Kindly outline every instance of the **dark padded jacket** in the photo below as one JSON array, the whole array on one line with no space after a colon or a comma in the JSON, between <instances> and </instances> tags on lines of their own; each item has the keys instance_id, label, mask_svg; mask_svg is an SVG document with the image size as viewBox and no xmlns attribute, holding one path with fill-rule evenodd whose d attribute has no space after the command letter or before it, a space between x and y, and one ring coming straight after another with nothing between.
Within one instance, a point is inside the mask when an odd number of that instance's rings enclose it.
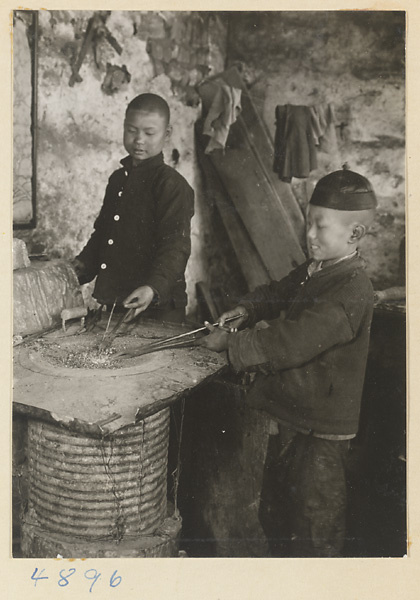
<instances>
[{"instance_id":1,"label":"dark padded jacket","mask_svg":"<svg viewBox=\"0 0 420 600\"><path fill-rule=\"evenodd\" d=\"M184 273L191 249L190 232L190 221L194 211L194 192L182 175L163 162L163 155L159 154L133 167L131 156L121 160L123 167L115 171L109 179L102 208L94 224L94 232L77 259L83 263L84 268L78 280L84 284L97 276L93 295L100 303L111 304L115 301L121 303L135 288L148 284L155 292L155 301L158 306L183 307L187 304Z\"/></svg>"},{"instance_id":2,"label":"dark padded jacket","mask_svg":"<svg viewBox=\"0 0 420 600\"><path fill-rule=\"evenodd\" d=\"M301 265L282 280L258 288L241 302L249 312L251 325L262 319L269 320L269 327L264 329L248 329L229 337L229 359L235 371L254 370L258 372L248 396L248 402L253 406L267 411L270 415L305 431L323 434L352 435L357 432L368 348L373 305L373 288L364 270L363 262L358 255L316 272L309 278L307 272L308 263Z\"/></svg>"}]
</instances>

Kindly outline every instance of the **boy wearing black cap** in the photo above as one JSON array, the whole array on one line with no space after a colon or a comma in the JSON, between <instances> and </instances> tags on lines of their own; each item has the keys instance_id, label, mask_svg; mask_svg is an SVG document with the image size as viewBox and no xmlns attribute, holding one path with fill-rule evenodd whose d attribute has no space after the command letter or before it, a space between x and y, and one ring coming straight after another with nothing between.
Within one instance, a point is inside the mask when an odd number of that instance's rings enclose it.
<instances>
[{"instance_id":1,"label":"boy wearing black cap","mask_svg":"<svg viewBox=\"0 0 420 600\"><path fill-rule=\"evenodd\" d=\"M358 244L373 219L377 202L369 180L347 169L330 174L318 181L307 211L307 242L310 259L281 280L258 288L246 296L236 308L223 314L218 321L222 326L228 317L246 315L229 324L235 327L247 325L247 329L233 335L220 328L207 327L213 332L202 342L206 347L218 351L227 349L230 362L235 371L257 371L247 398L249 404L268 413L274 420L279 433L270 438L266 467L273 497L266 502L262 498L260 515L270 527L268 535L276 554L287 556L341 556L345 533L346 490L345 465L350 441L357 433L373 306L373 290L357 250ZM270 321L268 328L250 328L262 319ZM269 513L277 514L274 523Z\"/></svg>"},{"instance_id":2,"label":"boy wearing black cap","mask_svg":"<svg viewBox=\"0 0 420 600\"><path fill-rule=\"evenodd\" d=\"M164 163L162 150L171 133L169 106L159 95L145 93L134 98L127 107L124 123L124 146L129 155L121 161L122 167L113 173L109 180L102 208L95 222L93 234L74 262L80 283L87 283L97 276L93 296L102 304L135 309L135 315L148 309L146 316L169 321L183 321L187 301L184 273L191 247L190 238L190 221L193 214L194 194L186 180L176 171Z\"/></svg>"}]
</instances>

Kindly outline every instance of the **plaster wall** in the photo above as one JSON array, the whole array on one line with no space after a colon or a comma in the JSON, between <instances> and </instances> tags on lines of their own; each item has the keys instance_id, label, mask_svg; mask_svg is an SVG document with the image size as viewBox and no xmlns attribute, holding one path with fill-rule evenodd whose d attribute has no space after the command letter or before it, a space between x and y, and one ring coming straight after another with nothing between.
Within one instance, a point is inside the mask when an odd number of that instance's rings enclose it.
<instances>
[{"instance_id":1,"label":"plaster wall","mask_svg":"<svg viewBox=\"0 0 420 600\"><path fill-rule=\"evenodd\" d=\"M337 148L328 148L318 153L318 169L312 172L307 180L292 179L292 187L302 205L306 205L317 179L347 163L349 168L362 174L370 180L378 197L379 207L376 222L362 245L363 256L367 259L369 275L378 289L393 285L402 278L399 269L399 246L404 233L405 207L405 140L404 13L387 11L307 11L285 12L238 13L230 17L228 48L228 63L239 63L253 98L274 138L275 128L275 106L284 104L313 105L325 102L333 103L336 115Z\"/></svg>"},{"instance_id":2,"label":"plaster wall","mask_svg":"<svg viewBox=\"0 0 420 600\"><path fill-rule=\"evenodd\" d=\"M13 170L14 174L13 185L13 211L14 223L27 223L31 221L32 215L32 186L31 182L32 172L32 146L31 123L31 104L32 92L31 69L31 53L27 33L31 20L31 15L20 12L15 21L14 27L13 62L16 75L13 81L13 127L14 137Z\"/></svg>"}]
</instances>

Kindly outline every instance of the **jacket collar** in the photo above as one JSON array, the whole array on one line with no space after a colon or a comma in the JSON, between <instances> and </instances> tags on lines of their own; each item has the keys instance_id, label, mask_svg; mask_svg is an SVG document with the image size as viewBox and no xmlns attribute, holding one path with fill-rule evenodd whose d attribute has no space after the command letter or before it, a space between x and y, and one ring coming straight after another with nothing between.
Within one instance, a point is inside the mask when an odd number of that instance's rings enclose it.
<instances>
[{"instance_id":1,"label":"jacket collar","mask_svg":"<svg viewBox=\"0 0 420 600\"><path fill-rule=\"evenodd\" d=\"M358 252L357 253L344 260L342 260L324 267L316 271L312 274L311 278L321 278L325 276L333 275L337 272L341 272L352 271L356 269L365 269L365 262L360 256ZM308 267L313 261L312 260L307 263Z\"/></svg>"},{"instance_id":2,"label":"jacket collar","mask_svg":"<svg viewBox=\"0 0 420 600\"><path fill-rule=\"evenodd\" d=\"M120 162L123 166L123 167L129 171L140 172L142 173L150 170L155 168L164 163L163 152L157 155L142 161L139 165L134 167L132 161L132 157L128 156L124 157Z\"/></svg>"}]
</instances>

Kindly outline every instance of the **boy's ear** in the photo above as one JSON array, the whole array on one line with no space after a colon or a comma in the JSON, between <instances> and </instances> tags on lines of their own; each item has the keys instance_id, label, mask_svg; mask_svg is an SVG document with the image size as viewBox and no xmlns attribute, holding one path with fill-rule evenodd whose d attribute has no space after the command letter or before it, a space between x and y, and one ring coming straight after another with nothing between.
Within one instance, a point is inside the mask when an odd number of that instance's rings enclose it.
<instances>
[{"instance_id":1,"label":"boy's ear","mask_svg":"<svg viewBox=\"0 0 420 600\"><path fill-rule=\"evenodd\" d=\"M362 224L355 224L353 227L352 233L350 239L351 243L354 243L358 241L362 238L363 238L366 232L366 226Z\"/></svg>"},{"instance_id":2,"label":"boy's ear","mask_svg":"<svg viewBox=\"0 0 420 600\"><path fill-rule=\"evenodd\" d=\"M172 125L168 124L168 125L166 129L166 140L169 140L172 134L173 128L172 130Z\"/></svg>"}]
</instances>

